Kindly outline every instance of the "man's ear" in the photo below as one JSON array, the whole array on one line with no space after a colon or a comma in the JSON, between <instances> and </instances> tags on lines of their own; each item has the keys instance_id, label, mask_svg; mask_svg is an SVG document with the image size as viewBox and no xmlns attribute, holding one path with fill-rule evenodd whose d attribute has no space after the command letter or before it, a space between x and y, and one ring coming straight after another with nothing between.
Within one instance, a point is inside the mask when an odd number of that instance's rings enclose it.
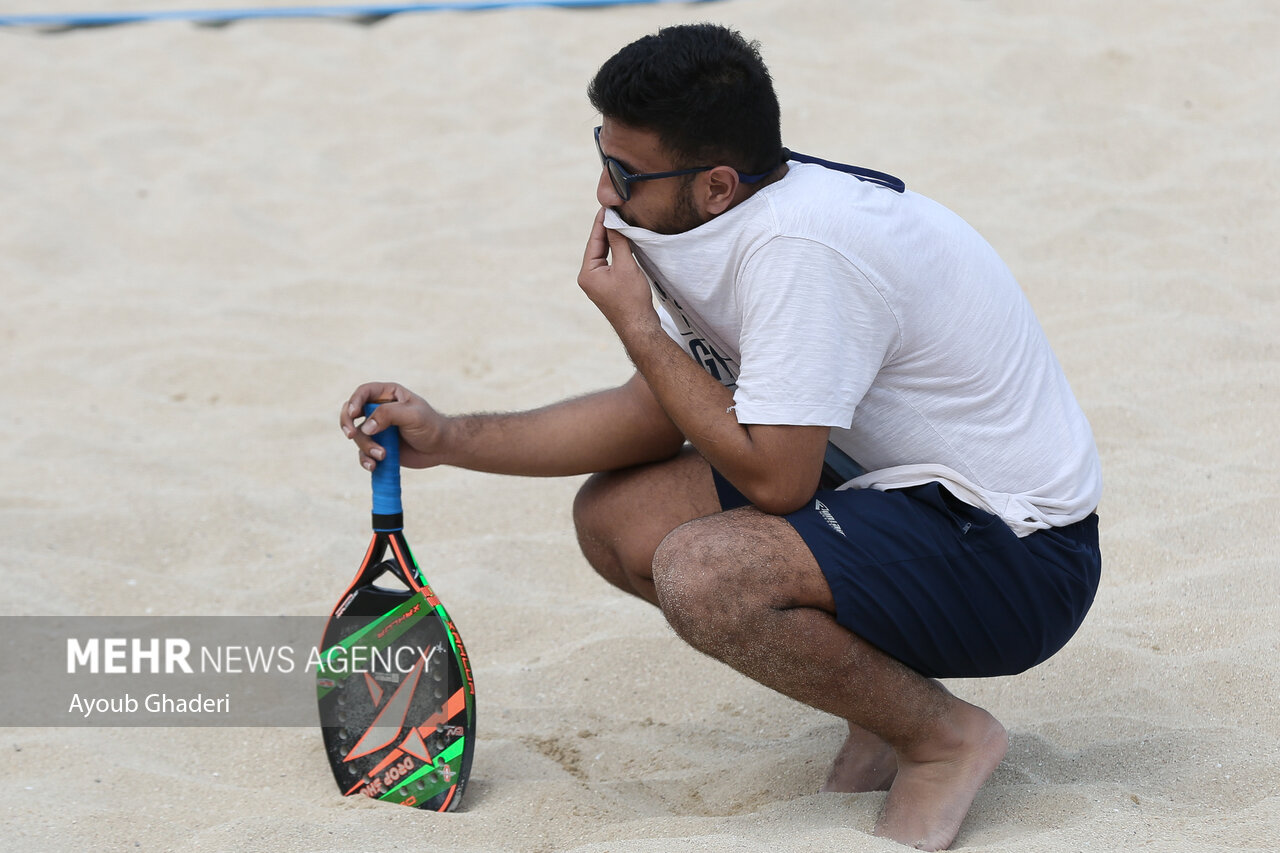
<instances>
[{"instance_id":1,"label":"man's ear","mask_svg":"<svg viewBox=\"0 0 1280 853\"><path fill-rule=\"evenodd\" d=\"M705 185L706 189L705 200L706 212L712 216L716 216L724 212L734 204L740 183L738 173L733 168L726 166L717 166L706 173Z\"/></svg>"}]
</instances>

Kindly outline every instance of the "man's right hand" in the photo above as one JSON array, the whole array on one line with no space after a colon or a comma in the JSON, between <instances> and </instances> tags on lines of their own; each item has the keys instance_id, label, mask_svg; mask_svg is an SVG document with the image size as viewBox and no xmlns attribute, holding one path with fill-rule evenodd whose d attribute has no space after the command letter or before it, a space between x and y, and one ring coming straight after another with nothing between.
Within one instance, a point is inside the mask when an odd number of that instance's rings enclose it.
<instances>
[{"instance_id":1,"label":"man's right hand","mask_svg":"<svg viewBox=\"0 0 1280 853\"><path fill-rule=\"evenodd\" d=\"M401 448L400 462L403 467L424 468L442 464L445 460L445 436L448 419L432 408L423 398L398 383L376 382L360 385L340 410L340 426L344 434L358 446L360 464L371 472L386 454L372 436L393 425L399 429ZM367 403L380 403L374 414L357 424Z\"/></svg>"}]
</instances>

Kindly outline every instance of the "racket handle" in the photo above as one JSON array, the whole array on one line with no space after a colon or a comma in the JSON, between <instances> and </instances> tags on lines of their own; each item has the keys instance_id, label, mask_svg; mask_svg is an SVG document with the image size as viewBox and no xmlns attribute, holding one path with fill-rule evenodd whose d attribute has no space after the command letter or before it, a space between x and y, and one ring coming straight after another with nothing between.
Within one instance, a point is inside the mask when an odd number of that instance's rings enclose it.
<instances>
[{"instance_id":1,"label":"racket handle","mask_svg":"<svg viewBox=\"0 0 1280 853\"><path fill-rule=\"evenodd\" d=\"M374 435L374 439L385 451L384 457L377 465L371 476L372 494L372 524L374 532L395 532L403 529L403 512L401 496L400 463L400 453L398 428L389 427ZM377 407L378 403L370 403L364 407L364 417L369 417Z\"/></svg>"}]
</instances>

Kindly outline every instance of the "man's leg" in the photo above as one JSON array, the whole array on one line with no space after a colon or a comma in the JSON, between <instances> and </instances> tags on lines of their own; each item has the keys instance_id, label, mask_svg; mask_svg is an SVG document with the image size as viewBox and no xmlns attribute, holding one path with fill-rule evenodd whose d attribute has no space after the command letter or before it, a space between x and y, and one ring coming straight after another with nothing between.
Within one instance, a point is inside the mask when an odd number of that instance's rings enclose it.
<instances>
[{"instance_id":1,"label":"man's leg","mask_svg":"<svg viewBox=\"0 0 1280 853\"><path fill-rule=\"evenodd\" d=\"M574 504L574 518L580 545L590 564L609 582L656 605L657 598L652 575L653 554L668 533L686 522L721 512L709 465L697 452L688 447L678 457L665 462L595 475L583 485ZM821 790L845 792L888 790L896 771L896 758L892 748L877 736L849 721L849 734Z\"/></svg>"},{"instance_id":2,"label":"man's leg","mask_svg":"<svg viewBox=\"0 0 1280 853\"><path fill-rule=\"evenodd\" d=\"M673 628L692 645L763 684L804 703L849 720L852 733L863 729L890 744L898 766L876 833L921 849L938 850L953 841L977 791L1000 762L1008 746L1007 732L990 714L951 695L936 681L925 678L837 624L829 585L806 545L788 521L747 507L691 520L670 533L656 550L652 575L659 603Z\"/></svg>"},{"instance_id":3,"label":"man's leg","mask_svg":"<svg viewBox=\"0 0 1280 853\"><path fill-rule=\"evenodd\" d=\"M592 475L579 491L573 509L576 530L582 552L600 575L621 589L657 605L652 576L652 563L655 550L668 533L685 522L719 512L720 506L708 464L696 451L688 447L672 460Z\"/></svg>"},{"instance_id":4,"label":"man's leg","mask_svg":"<svg viewBox=\"0 0 1280 853\"><path fill-rule=\"evenodd\" d=\"M848 793L889 790L897 773L897 761L893 748L881 738L852 722L848 722L848 735L834 759L820 791L825 792Z\"/></svg>"}]
</instances>

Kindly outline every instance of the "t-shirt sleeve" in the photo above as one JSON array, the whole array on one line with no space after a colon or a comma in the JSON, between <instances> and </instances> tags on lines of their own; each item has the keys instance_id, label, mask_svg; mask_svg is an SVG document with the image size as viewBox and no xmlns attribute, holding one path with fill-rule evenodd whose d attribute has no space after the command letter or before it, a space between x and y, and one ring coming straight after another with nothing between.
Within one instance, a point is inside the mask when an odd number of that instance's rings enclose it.
<instances>
[{"instance_id":1,"label":"t-shirt sleeve","mask_svg":"<svg viewBox=\"0 0 1280 853\"><path fill-rule=\"evenodd\" d=\"M806 239L779 237L766 244L749 259L739 280L741 321L741 368L734 400L739 423L810 425L849 428L857 406L900 341L899 323L879 288L855 264L831 248Z\"/></svg>"}]
</instances>

